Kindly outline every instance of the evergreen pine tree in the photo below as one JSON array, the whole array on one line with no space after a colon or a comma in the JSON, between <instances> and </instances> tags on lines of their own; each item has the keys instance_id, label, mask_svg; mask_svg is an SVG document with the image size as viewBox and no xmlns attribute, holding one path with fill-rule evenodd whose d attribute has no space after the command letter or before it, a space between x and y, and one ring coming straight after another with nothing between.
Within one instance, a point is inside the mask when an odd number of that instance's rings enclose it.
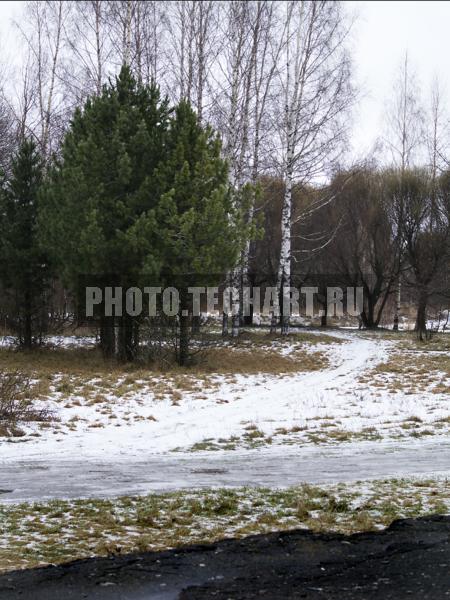
<instances>
[{"instance_id":1,"label":"evergreen pine tree","mask_svg":"<svg viewBox=\"0 0 450 600\"><path fill-rule=\"evenodd\" d=\"M47 259L40 246L37 225L38 199L43 177L43 165L33 140L24 140L12 162L10 179L3 182L1 200L1 243L0 250L2 266L1 273L7 308L7 321L17 335L21 346L28 349L41 340L47 319L45 304L45 293L49 278L49 267Z\"/></svg>"},{"instance_id":2,"label":"evergreen pine tree","mask_svg":"<svg viewBox=\"0 0 450 600\"><path fill-rule=\"evenodd\" d=\"M160 195L153 173L164 152L164 138L168 122L169 109L167 100L161 100L159 90L155 85L146 86L136 82L128 67L124 66L115 81L104 87L101 96L88 99L83 109L77 109L62 146L61 158L54 167L44 194L44 205L39 217L45 246L52 249L63 271L64 281L75 289L80 275L114 276L114 284L125 288L130 284L135 285L143 268L150 274L157 276L161 265L158 246L155 242L155 208ZM101 343L105 356L111 356L117 351L121 360L133 360L138 342L136 321L124 315L120 320L119 339L116 339L114 323L110 319L101 318Z\"/></svg>"},{"instance_id":3,"label":"evergreen pine tree","mask_svg":"<svg viewBox=\"0 0 450 600\"><path fill-rule=\"evenodd\" d=\"M167 285L178 287L180 294L180 310L179 314L180 336L177 362L184 366L189 360L189 317L190 300L188 293L188 286L218 285L224 273L235 265L248 231L243 219L244 204L238 210L228 182L228 164L222 157L220 141L209 126L203 127L198 121L197 116L188 103L183 101L178 105L172 118L167 136L166 158L159 166L157 174L160 187L166 189L160 200L157 217L161 234L160 245L164 250L164 269Z\"/></svg>"}]
</instances>

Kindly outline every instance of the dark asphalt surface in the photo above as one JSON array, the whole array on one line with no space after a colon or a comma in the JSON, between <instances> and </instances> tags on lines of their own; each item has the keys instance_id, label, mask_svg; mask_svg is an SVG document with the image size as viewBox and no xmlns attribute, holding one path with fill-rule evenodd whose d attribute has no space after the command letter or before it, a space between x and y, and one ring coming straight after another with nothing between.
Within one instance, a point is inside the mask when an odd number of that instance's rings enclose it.
<instances>
[{"instance_id":1,"label":"dark asphalt surface","mask_svg":"<svg viewBox=\"0 0 450 600\"><path fill-rule=\"evenodd\" d=\"M172 551L78 561L62 566L9 573L0 576L0 599L5 600L78 600L87 598L94 600L157 600L251 599L256 598L276 600L292 599L327 600L399 600L415 598L422 600L450 599L450 517L435 516L416 520L399 520L385 531L349 536L313 534L307 531L296 531L254 536L241 540L225 540L213 545L194 546Z\"/></svg>"}]
</instances>

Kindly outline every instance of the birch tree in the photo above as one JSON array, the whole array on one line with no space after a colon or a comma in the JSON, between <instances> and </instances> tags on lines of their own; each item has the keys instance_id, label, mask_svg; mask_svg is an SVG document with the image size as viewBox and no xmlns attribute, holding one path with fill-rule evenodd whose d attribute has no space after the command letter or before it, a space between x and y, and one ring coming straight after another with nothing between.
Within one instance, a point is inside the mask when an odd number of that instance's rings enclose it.
<instances>
[{"instance_id":1,"label":"birch tree","mask_svg":"<svg viewBox=\"0 0 450 600\"><path fill-rule=\"evenodd\" d=\"M171 3L168 9L169 21L168 25L171 41L168 51L170 58L168 66L171 72L168 81L170 95L175 100L187 100L196 111L200 122L205 118L205 109L208 110L210 102L210 83L211 73L218 53L217 42L217 32L221 3L208 0L200 2L194 0L180 1Z\"/></svg>"},{"instance_id":2,"label":"birch tree","mask_svg":"<svg viewBox=\"0 0 450 600\"><path fill-rule=\"evenodd\" d=\"M223 32L223 37L226 41L220 66L221 80L218 80L220 92L217 96L216 109L216 114L222 130L225 143L224 152L229 162L231 183L235 191L235 202L238 202L238 197L244 182L244 162L247 157L249 118L250 90L253 71L252 64L254 56L252 51L250 17L249 11L250 3L245 3L234 1L227 5L225 28ZM231 290L232 334L235 338L239 333L241 268L238 263L227 277ZM228 335L228 307L224 307L222 329L222 335Z\"/></svg>"},{"instance_id":3,"label":"birch tree","mask_svg":"<svg viewBox=\"0 0 450 600\"><path fill-rule=\"evenodd\" d=\"M276 3L264 0L253 2L229 2L226 7L223 29L221 33L223 49L219 58L215 80L216 90L213 115L224 139L224 152L229 162L231 179L236 195L236 203L245 198L245 203L248 207L247 219L249 224L253 222L255 206L254 190L248 187L248 183L256 184L260 171L261 136L265 123L264 119L268 117L268 99L272 91L273 76L277 62L276 61L282 42L277 36L275 14ZM250 249L250 240L247 241L238 263L228 279L232 289L232 335L237 337L242 317L240 307L243 297L243 287L248 285L248 276ZM228 334L228 318L224 311L223 318L223 335Z\"/></svg>"},{"instance_id":4,"label":"birch tree","mask_svg":"<svg viewBox=\"0 0 450 600\"><path fill-rule=\"evenodd\" d=\"M289 322L288 304L291 281L292 243L292 190L295 182L305 183L322 173L345 137L346 129L343 117L351 104L353 97L350 81L350 63L346 47L348 28L339 2L285 2L285 21L283 34L286 41L284 52L284 66L280 70L278 78L283 106L278 106L279 114L283 114L278 132L280 143L280 165L285 187L282 211L281 232L281 248L277 279L278 298L283 294L281 322L283 335L288 332ZM273 327L277 316L273 314Z\"/></svg>"},{"instance_id":5,"label":"birch tree","mask_svg":"<svg viewBox=\"0 0 450 600\"><path fill-rule=\"evenodd\" d=\"M430 230L439 217L438 202L438 178L445 171L448 166L449 142L449 120L447 111L445 109L446 101L439 81L436 77L432 83L428 110L426 116L426 138L431 184Z\"/></svg>"},{"instance_id":6,"label":"birch tree","mask_svg":"<svg viewBox=\"0 0 450 600\"><path fill-rule=\"evenodd\" d=\"M102 86L106 81L109 74L112 55L112 48L109 38L109 27L107 21L107 2L100 0L84 0L73 3L69 21L66 27L65 36L69 54L64 74L65 81L71 90L76 104L84 101L88 95L93 94L100 95Z\"/></svg>"},{"instance_id":7,"label":"birch tree","mask_svg":"<svg viewBox=\"0 0 450 600\"><path fill-rule=\"evenodd\" d=\"M406 53L394 82L392 100L388 107L387 118L388 134L386 138L387 145L390 150L392 161L397 170L398 176L403 180L407 169L412 166L423 149L424 133L424 116L415 75L411 68L407 53ZM401 308L401 282L402 260L404 252L403 245L404 237L400 229L402 225L398 220L395 233L398 245L398 276L393 324L393 329L398 331ZM402 186L400 181L400 191Z\"/></svg>"},{"instance_id":8,"label":"birch tree","mask_svg":"<svg viewBox=\"0 0 450 600\"><path fill-rule=\"evenodd\" d=\"M164 71L167 64L167 20L165 16L166 11L163 3L156 1L140 1L136 3L135 16L135 23L133 39L134 51L134 63L133 65L138 81L148 84L152 81L165 81L165 75Z\"/></svg>"},{"instance_id":9,"label":"birch tree","mask_svg":"<svg viewBox=\"0 0 450 600\"><path fill-rule=\"evenodd\" d=\"M172 84L176 91L176 98L179 100L184 99L191 103L193 90L194 66L194 50L193 52L195 33L194 21L195 2L175 2L172 6L171 19L170 17L169 28L172 40L172 47L173 53L171 65Z\"/></svg>"},{"instance_id":10,"label":"birch tree","mask_svg":"<svg viewBox=\"0 0 450 600\"><path fill-rule=\"evenodd\" d=\"M34 0L27 3L25 13L25 24L20 27L25 43L26 50L30 57L29 67L35 76L27 79L29 84L32 80L36 88L33 97L35 101L34 110L37 116L34 128L34 136L38 139L40 153L45 162L57 145L62 134L64 118L64 99L61 87L61 71L63 36L64 29L67 17L70 10L70 4L62 1L38 1Z\"/></svg>"},{"instance_id":11,"label":"birch tree","mask_svg":"<svg viewBox=\"0 0 450 600\"><path fill-rule=\"evenodd\" d=\"M133 60L132 53L132 32L135 13L137 4L136 0L123 0L109 1L105 3L107 7L107 16L110 40L114 51L114 60L117 69L125 64L130 66Z\"/></svg>"},{"instance_id":12,"label":"birch tree","mask_svg":"<svg viewBox=\"0 0 450 600\"><path fill-rule=\"evenodd\" d=\"M410 64L408 55L406 52L393 84L392 99L387 108L387 133L385 141L390 151L392 163L402 172L414 165L419 156L420 151L424 138L424 113L415 74Z\"/></svg>"},{"instance_id":13,"label":"birch tree","mask_svg":"<svg viewBox=\"0 0 450 600\"><path fill-rule=\"evenodd\" d=\"M278 63L279 57L283 48L283 36L276 36L279 32L275 3L268 1L257 1L254 6L254 13L251 20L252 39L250 69L248 81L251 94L250 103L250 144L248 161L250 169L250 180L253 187L253 195L250 201L248 212L248 222L254 220L256 204L255 191L261 175L261 162L267 163L268 159L273 156L269 142L269 133L271 129L268 125L270 103L272 99L273 88L272 84ZM249 286L249 267L252 241L248 238L242 256L242 282L243 288Z\"/></svg>"}]
</instances>

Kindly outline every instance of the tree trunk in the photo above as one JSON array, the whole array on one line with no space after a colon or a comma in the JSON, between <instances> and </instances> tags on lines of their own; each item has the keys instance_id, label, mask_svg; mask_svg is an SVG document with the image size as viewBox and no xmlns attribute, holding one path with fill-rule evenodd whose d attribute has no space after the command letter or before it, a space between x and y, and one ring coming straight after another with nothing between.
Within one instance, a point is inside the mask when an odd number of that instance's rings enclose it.
<instances>
[{"instance_id":1,"label":"tree trunk","mask_svg":"<svg viewBox=\"0 0 450 600\"><path fill-rule=\"evenodd\" d=\"M228 301L225 306L225 292L230 284L230 273L227 273L224 284L224 292L222 300L223 304L222 309L222 337L228 336L229 332L229 323L228 310L229 310Z\"/></svg>"},{"instance_id":2,"label":"tree trunk","mask_svg":"<svg viewBox=\"0 0 450 600\"><path fill-rule=\"evenodd\" d=\"M328 325L328 311L327 292L327 287L321 284L319 288L319 292L318 299L319 302L322 306L321 313L322 311L321 318L321 327L326 328Z\"/></svg>"},{"instance_id":3,"label":"tree trunk","mask_svg":"<svg viewBox=\"0 0 450 600\"><path fill-rule=\"evenodd\" d=\"M281 228L281 248L278 273L277 282L277 297L283 296L283 300L281 310L281 334L287 334L289 329L290 316L286 308L284 289L290 287L291 281L291 216L292 194L292 171L291 164L292 156L288 160L288 166L286 172L285 190L282 213Z\"/></svg>"},{"instance_id":4,"label":"tree trunk","mask_svg":"<svg viewBox=\"0 0 450 600\"><path fill-rule=\"evenodd\" d=\"M240 266L236 266L232 273L232 329L231 333L232 337L239 337L240 317L240 292L241 270Z\"/></svg>"},{"instance_id":5,"label":"tree trunk","mask_svg":"<svg viewBox=\"0 0 450 600\"><path fill-rule=\"evenodd\" d=\"M222 317L222 337L224 337L228 336L228 313L224 311L223 310Z\"/></svg>"},{"instance_id":6,"label":"tree trunk","mask_svg":"<svg viewBox=\"0 0 450 600\"><path fill-rule=\"evenodd\" d=\"M118 342L118 359L122 362L131 362L135 359L136 355L134 343L135 335L133 323L134 319L128 315L123 315L120 320L120 325L118 335L119 335Z\"/></svg>"},{"instance_id":7,"label":"tree trunk","mask_svg":"<svg viewBox=\"0 0 450 600\"><path fill-rule=\"evenodd\" d=\"M279 318L277 316L274 310L271 314L270 333L272 334L276 334L277 327Z\"/></svg>"},{"instance_id":8,"label":"tree trunk","mask_svg":"<svg viewBox=\"0 0 450 600\"><path fill-rule=\"evenodd\" d=\"M96 51L97 70L96 85L97 95L101 95L102 85L102 47L100 34L102 13L101 15L102 7L100 0L96 0L94 5L95 17L95 29Z\"/></svg>"},{"instance_id":9,"label":"tree trunk","mask_svg":"<svg viewBox=\"0 0 450 600\"><path fill-rule=\"evenodd\" d=\"M427 334L426 321L427 297L426 293L421 293L419 299L417 311L416 322L416 331L418 339L422 341L426 338Z\"/></svg>"},{"instance_id":10,"label":"tree trunk","mask_svg":"<svg viewBox=\"0 0 450 600\"><path fill-rule=\"evenodd\" d=\"M179 328L179 341L178 364L181 366L187 366L189 359L189 321L190 321L188 309L187 294L182 290L180 294Z\"/></svg>"},{"instance_id":11,"label":"tree trunk","mask_svg":"<svg viewBox=\"0 0 450 600\"><path fill-rule=\"evenodd\" d=\"M103 357L106 359L112 359L115 355L115 349L116 345L115 338L115 329L114 320L112 317L108 317L102 316L100 323L100 345Z\"/></svg>"},{"instance_id":12,"label":"tree trunk","mask_svg":"<svg viewBox=\"0 0 450 600\"><path fill-rule=\"evenodd\" d=\"M368 295L367 302L367 310L363 310L363 321L365 328L370 329L375 329L377 326L375 320L375 311L374 300L371 295Z\"/></svg>"},{"instance_id":13,"label":"tree trunk","mask_svg":"<svg viewBox=\"0 0 450 600\"><path fill-rule=\"evenodd\" d=\"M240 324L243 326L251 326L253 322L253 303L249 307L250 311L250 315L244 315L243 305L244 297L244 288L250 288L249 268L250 246L250 240L247 240L244 250L242 254L242 272L240 290L240 295L241 315ZM249 215L249 221L253 219L253 211L251 211L251 216Z\"/></svg>"},{"instance_id":14,"label":"tree trunk","mask_svg":"<svg viewBox=\"0 0 450 600\"><path fill-rule=\"evenodd\" d=\"M393 330L398 331L399 327L399 316L401 308L401 282L399 278L397 289L396 298L396 304L395 309L393 326Z\"/></svg>"},{"instance_id":15,"label":"tree trunk","mask_svg":"<svg viewBox=\"0 0 450 600\"><path fill-rule=\"evenodd\" d=\"M326 328L328 325L327 321L328 313L328 306L326 301L322 310L321 321L321 327Z\"/></svg>"},{"instance_id":16,"label":"tree trunk","mask_svg":"<svg viewBox=\"0 0 450 600\"><path fill-rule=\"evenodd\" d=\"M25 292L24 315L24 323L23 344L24 349L31 349L32 345L32 314L31 299L31 295L29 289Z\"/></svg>"}]
</instances>

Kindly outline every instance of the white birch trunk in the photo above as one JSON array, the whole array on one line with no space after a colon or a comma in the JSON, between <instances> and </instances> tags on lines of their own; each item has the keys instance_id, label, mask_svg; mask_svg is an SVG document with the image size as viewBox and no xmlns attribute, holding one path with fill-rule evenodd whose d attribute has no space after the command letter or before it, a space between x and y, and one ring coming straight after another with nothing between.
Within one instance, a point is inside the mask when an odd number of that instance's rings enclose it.
<instances>
[{"instance_id":1,"label":"white birch trunk","mask_svg":"<svg viewBox=\"0 0 450 600\"><path fill-rule=\"evenodd\" d=\"M240 265L236 266L231 275L232 301L232 332L231 330L232 337L239 337L240 321L240 300L241 278L241 269Z\"/></svg>"},{"instance_id":2,"label":"white birch trunk","mask_svg":"<svg viewBox=\"0 0 450 600\"><path fill-rule=\"evenodd\" d=\"M123 63L129 67L131 59L131 41L132 19L132 4L131 0L127 0L126 10L126 14L124 26L124 38L123 59Z\"/></svg>"},{"instance_id":3,"label":"white birch trunk","mask_svg":"<svg viewBox=\"0 0 450 600\"><path fill-rule=\"evenodd\" d=\"M285 295L288 293L291 283L291 240L292 218L292 182L293 178L292 167L292 148L290 148L287 160L287 166L285 176L285 188L281 220L281 244L280 257L277 278L277 300L282 299L282 303L279 307L281 322L281 334L287 334L289 329L290 316L287 310L289 298Z\"/></svg>"},{"instance_id":4,"label":"white birch trunk","mask_svg":"<svg viewBox=\"0 0 450 600\"><path fill-rule=\"evenodd\" d=\"M285 113L284 117L286 146L285 151L285 159L284 178L285 190L283 200L281 220L281 244L277 278L277 305L281 326L281 334L287 334L289 327L289 316L286 305L284 292L286 287L290 287L291 277L291 238L292 196L293 164L296 132L294 124L293 113L299 81L298 77L295 78L293 90L291 90L291 65L290 42L290 20L292 16L292 8L288 6L286 26L287 34L286 60ZM271 331L275 332L278 316L275 311L272 316ZM297 53L294 58L296 68L299 60L297 41ZM299 70L295 68L295 76Z\"/></svg>"},{"instance_id":5,"label":"white birch trunk","mask_svg":"<svg viewBox=\"0 0 450 600\"><path fill-rule=\"evenodd\" d=\"M283 153L282 169L285 187L281 219L281 244L277 278L278 299L283 301L281 307L281 332L286 335L289 329L292 246L292 193L294 180L304 183L323 173L324 166L330 161L345 137L345 129L342 125L342 114L347 110L353 99L349 78L350 70L346 54L345 45L348 29L343 19L339 2L311 2L304 0L286 2L286 11L284 33L285 68L279 71L281 97L284 101L284 118L280 124L279 132ZM272 331L276 323L275 316L272 320Z\"/></svg>"}]
</instances>

